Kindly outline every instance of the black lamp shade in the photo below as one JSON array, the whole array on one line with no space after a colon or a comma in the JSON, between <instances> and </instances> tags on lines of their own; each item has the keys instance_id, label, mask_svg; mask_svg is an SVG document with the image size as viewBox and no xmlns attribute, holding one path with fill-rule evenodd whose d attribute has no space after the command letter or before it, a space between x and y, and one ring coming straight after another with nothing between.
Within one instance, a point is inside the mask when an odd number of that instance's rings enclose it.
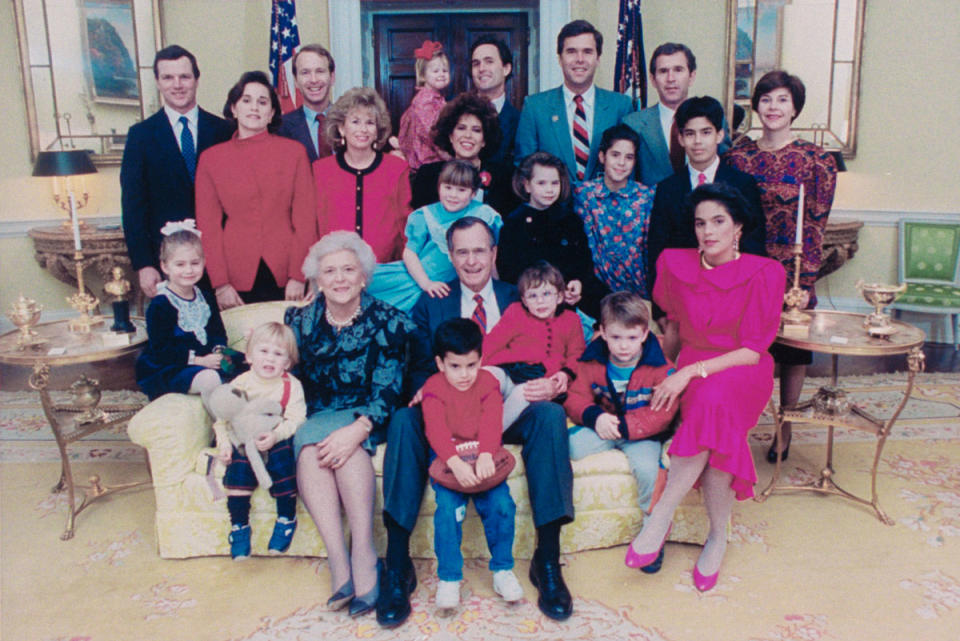
<instances>
[{"instance_id":1,"label":"black lamp shade","mask_svg":"<svg viewBox=\"0 0 960 641\"><path fill-rule=\"evenodd\" d=\"M32 176L37 177L67 176L98 173L90 158L89 150L71 150L69 151L49 151L39 152Z\"/></svg>"}]
</instances>

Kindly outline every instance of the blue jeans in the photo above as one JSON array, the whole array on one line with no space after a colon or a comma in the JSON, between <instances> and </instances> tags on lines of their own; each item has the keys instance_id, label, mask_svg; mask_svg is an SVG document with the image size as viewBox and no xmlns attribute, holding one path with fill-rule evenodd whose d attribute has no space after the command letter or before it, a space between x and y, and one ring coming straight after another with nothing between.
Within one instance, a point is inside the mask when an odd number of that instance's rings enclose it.
<instances>
[{"instance_id":1,"label":"blue jeans","mask_svg":"<svg viewBox=\"0 0 960 641\"><path fill-rule=\"evenodd\" d=\"M491 556L488 568L493 572L512 569L514 565L512 549L514 539L516 507L505 481L487 491L473 494L460 493L443 487L431 480L436 496L436 510L434 516L434 540L435 552L438 559L438 576L441 581L462 581L463 558L461 553L462 525L469 500L473 498L475 507L481 518Z\"/></svg>"},{"instance_id":2,"label":"blue jeans","mask_svg":"<svg viewBox=\"0 0 960 641\"><path fill-rule=\"evenodd\" d=\"M620 438L611 440L602 439L594 430L583 426L569 429L569 447L571 459L578 460L594 454L617 448L624 453L637 484L638 500L639 507L647 514L650 509L650 504L660 468L662 443L654 440L642 440L632 441Z\"/></svg>"}]
</instances>

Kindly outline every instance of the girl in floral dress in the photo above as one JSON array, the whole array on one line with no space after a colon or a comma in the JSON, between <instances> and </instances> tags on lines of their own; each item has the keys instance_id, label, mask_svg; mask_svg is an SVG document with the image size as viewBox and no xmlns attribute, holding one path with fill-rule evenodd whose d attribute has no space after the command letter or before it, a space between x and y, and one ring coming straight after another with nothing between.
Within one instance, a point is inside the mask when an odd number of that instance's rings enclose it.
<instances>
[{"instance_id":1,"label":"girl in floral dress","mask_svg":"<svg viewBox=\"0 0 960 641\"><path fill-rule=\"evenodd\" d=\"M627 125L617 125L604 131L599 148L599 161L603 168L603 176L583 182L574 189L575 211L582 221L590 247L597 276L612 291L631 291L648 300L646 241L655 190L632 179L634 172L639 139L636 133Z\"/></svg>"}]
</instances>

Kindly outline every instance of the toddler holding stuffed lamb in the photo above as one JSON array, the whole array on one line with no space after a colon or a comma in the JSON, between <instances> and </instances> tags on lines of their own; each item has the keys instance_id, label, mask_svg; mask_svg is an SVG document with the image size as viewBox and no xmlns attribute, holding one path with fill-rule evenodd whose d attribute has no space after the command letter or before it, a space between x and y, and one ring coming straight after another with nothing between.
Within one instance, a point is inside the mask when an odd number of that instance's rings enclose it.
<instances>
[{"instance_id":1,"label":"toddler holding stuffed lamb","mask_svg":"<svg viewBox=\"0 0 960 641\"><path fill-rule=\"evenodd\" d=\"M306 418L306 405L302 384L288 372L299 358L297 344L290 328L278 322L267 322L255 328L247 341L246 357L252 369L233 380L231 387L246 394L247 400L268 399L278 402L283 410L280 421L272 430L260 434L255 440L256 449L266 458L266 469L273 482L269 491L276 500L278 517L268 547L270 554L281 554L289 548L296 526L296 466L291 438ZM223 481L231 523L229 539L234 560L249 558L251 549L251 532L249 521L251 494L258 484L247 455L229 441L227 422L218 420L213 425L219 457L228 463Z\"/></svg>"}]
</instances>

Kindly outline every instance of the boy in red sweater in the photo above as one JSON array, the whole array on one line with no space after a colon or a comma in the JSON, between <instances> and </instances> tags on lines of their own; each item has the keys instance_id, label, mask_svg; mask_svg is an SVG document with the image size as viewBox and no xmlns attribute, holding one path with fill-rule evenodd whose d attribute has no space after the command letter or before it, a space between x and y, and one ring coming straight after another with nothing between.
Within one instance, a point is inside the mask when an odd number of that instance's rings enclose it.
<instances>
[{"instance_id":1,"label":"boy in red sweater","mask_svg":"<svg viewBox=\"0 0 960 641\"><path fill-rule=\"evenodd\" d=\"M504 398L503 415L503 427L507 430L529 404L524 393L527 386L550 386L554 397L564 394L574 377L577 360L586 348L582 324L578 315L572 310L560 307L566 287L562 273L547 261L539 261L521 272L517 284L521 300L508 306L500 320L484 338L484 366L501 382L500 390Z\"/></svg>"},{"instance_id":2,"label":"boy in red sweater","mask_svg":"<svg viewBox=\"0 0 960 641\"><path fill-rule=\"evenodd\" d=\"M674 371L674 365L664 356L657 338L649 330L649 311L640 296L629 292L616 292L605 297L601 303L601 320L598 337L592 341L579 360L576 379L570 386L564 407L569 417L578 425L569 431L570 456L574 460L614 448L621 450L626 456L637 483L638 501L641 509L648 513L659 473L662 444L669 435L668 427L678 408L676 402L667 408L655 411L649 407L649 400L654 388ZM660 570L657 562L643 569L648 572Z\"/></svg>"},{"instance_id":3,"label":"boy in red sweater","mask_svg":"<svg viewBox=\"0 0 960 641\"><path fill-rule=\"evenodd\" d=\"M462 486L469 488L493 476L496 471L492 454L501 447L502 401L499 382L493 375L481 368L483 336L478 325L469 319L455 318L441 323L434 332L433 349L438 370L423 386L422 408L426 435L433 453L446 463ZM523 598L523 590L512 570L514 563L512 554L516 507L505 480L487 491L472 493L459 492L445 488L431 479L436 496L434 545L438 561L438 586L435 603L439 609L453 609L459 604L463 560L461 552L462 526L468 501L472 497L483 524L491 556L489 567L493 574L493 589L509 603ZM474 466L459 457L458 446L477 441L479 453Z\"/></svg>"}]
</instances>

